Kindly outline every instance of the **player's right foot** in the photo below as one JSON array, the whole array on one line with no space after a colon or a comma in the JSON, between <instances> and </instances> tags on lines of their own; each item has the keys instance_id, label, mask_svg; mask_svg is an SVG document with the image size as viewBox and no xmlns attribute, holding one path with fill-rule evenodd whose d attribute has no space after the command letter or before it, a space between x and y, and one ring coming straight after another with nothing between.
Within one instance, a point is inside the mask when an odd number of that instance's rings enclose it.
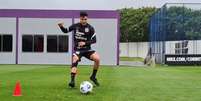
<instances>
[{"instance_id":1,"label":"player's right foot","mask_svg":"<svg viewBox=\"0 0 201 101\"><path fill-rule=\"evenodd\" d=\"M100 85L97 79L96 78L91 76L90 78L91 82L92 80L96 86L100 86Z\"/></svg>"},{"instance_id":2,"label":"player's right foot","mask_svg":"<svg viewBox=\"0 0 201 101\"><path fill-rule=\"evenodd\" d=\"M71 81L69 84L70 87L73 88L75 87L75 82Z\"/></svg>"}]
</instances>

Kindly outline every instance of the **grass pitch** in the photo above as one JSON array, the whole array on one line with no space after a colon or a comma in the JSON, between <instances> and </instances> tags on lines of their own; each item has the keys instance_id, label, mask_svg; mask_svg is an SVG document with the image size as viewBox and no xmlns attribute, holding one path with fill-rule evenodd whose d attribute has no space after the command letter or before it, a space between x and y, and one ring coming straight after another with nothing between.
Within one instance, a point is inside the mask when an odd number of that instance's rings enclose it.
<instances>
[{"instance_id":1,"label":"grass pitch","mask_svg":"<svg viewBox=\"0 0 201 101\"><path fill-rule=\"evenodd\" d=\"M178 67L168 66L159 66L154 68L144 67L106 66L101 66L100 70L97 76L101 85L100 87L94 87L93 93L86 95L81 94L79 91L79 84L85 80L89 80L89 77L92 70L91 66L79 66L79 73L76 79L76 88L72 89L67 86L68 80L70 79L69 66L59 65L0 65L0 101L201 101L201 68L193 66ZM22 89L22 97L14 97L12 96L16 81L20 81Z\"/></svg>"}]
</instances>

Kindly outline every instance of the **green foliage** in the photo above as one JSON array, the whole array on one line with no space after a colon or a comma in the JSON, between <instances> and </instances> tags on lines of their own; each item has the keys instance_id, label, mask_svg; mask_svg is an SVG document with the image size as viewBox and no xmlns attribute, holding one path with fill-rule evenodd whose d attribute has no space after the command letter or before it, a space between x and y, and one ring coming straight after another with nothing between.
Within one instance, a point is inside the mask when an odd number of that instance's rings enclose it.
<instances>
[{"instance_id":1,"label":"green foliage","mask_svg":"<svg viewBox=\"0 0 201 101\"><path fill-rule=\"evenodd\" d=\"M201 27L200 29L201 23L201 10L197 10L190 8L188 8L184 6L173 6L171 7L166 9L165 12L165 17L161 17L166 21L165 26L166 26L164 30L166 30L167 34L166 32L167 39L165 40L194 40L201 39Z\"/></svg>"},{"instance_id":2,"label":"green foliage","mask_svg":"<svg viewBox=\"0 0 201 101\"><path fill-rule=\"evenodd\" d=\"M148 41L148 25L149 19L151 16L156 10L156 8L150 8L146 7L148 8L141 8L137 9L131 8L125 8L120 10L121 17L120 21L121 38L120 42L135 42L144 41Z\"/></svg>"}]
</instances>

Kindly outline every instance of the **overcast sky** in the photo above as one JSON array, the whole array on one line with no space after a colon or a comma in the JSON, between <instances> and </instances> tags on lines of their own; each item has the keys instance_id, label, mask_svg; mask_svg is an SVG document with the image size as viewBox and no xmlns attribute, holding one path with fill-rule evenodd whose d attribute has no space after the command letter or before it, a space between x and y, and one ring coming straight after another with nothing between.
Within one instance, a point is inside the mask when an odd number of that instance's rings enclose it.
<instances>
[{"instance_id":1,"label":"overcast sky","mask_svg":"<svg viewBox=\"0 0 201 101\"><path fill-rule=\"evenodd\" d=\"M0 0L0 9L56 9L75 10L114 10L126 7L132 7L136 8L143 7L151 6L151 7L155 6L156 7L160 7L166 3L201 3L201 0Z\"/></svg>"}]
</instances>

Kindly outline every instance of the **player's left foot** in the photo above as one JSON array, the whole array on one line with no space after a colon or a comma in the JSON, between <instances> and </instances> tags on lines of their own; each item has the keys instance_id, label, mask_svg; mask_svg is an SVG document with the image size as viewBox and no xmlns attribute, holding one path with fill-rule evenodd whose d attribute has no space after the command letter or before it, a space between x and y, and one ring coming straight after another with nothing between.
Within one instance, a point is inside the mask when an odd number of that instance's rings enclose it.
<instances>
[{"instance_id":1,"label":"player's left foot","mask_svg":"<svg viewBox=\"0 0 201 101\"><path fill-rule=\"evenodd\" d=\"M100 85L97 79L96 78L91 76L90 78L91 82L92 80L96 86L100 86Z\"/></svg>"},{"instance_id":2,"label":"player's left foot","mask_svg":"<svg viewBox=\"0 0 201 101\"><path fill-rule=\"evenodd\" d=\"M73 88L75 87L75 82L71 81L69 84L70 87Z\"/></svg>"}]
</instances>

